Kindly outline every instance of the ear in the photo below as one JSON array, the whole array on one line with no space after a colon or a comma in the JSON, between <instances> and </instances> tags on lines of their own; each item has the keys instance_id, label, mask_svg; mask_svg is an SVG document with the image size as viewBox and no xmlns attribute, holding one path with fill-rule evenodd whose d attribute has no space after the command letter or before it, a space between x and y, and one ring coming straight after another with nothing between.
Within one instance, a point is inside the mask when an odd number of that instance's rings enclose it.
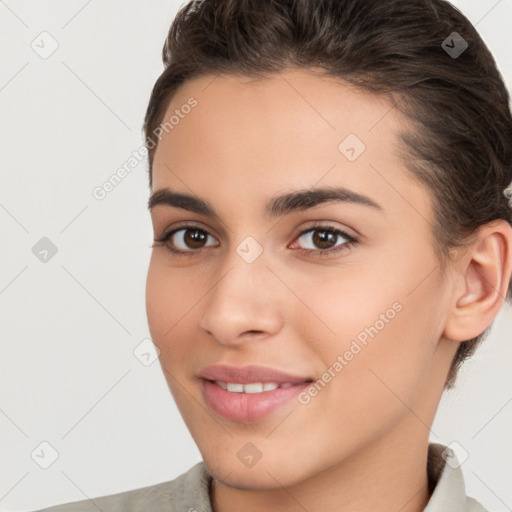
<instances>
[{"instance_id":1,"label":"ear","mask_svg":"<svg viewBox=\"0 0 512 512\"><path fill-rule=\"evenodd\" d=\"M465 341L480 335L493 321L499 312L505 300L512 271L512 227L505 221L501 219L481 226L470 246L465 248L462 256L458 258L455 264L455 275L451 305L447 318L443 335L451 340L460 341Z\"/></svg>"}]
</instances>

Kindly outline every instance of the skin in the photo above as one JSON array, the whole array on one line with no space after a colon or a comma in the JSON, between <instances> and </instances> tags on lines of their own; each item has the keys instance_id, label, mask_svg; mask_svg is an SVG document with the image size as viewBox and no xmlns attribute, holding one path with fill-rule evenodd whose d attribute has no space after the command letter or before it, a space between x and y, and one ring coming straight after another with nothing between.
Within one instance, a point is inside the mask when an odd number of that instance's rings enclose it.
<instances>
[{"instance_id":1,"label":"skin","mask_svg":"<svg viewBox=\"0 0 512 512\"><path fill-rule=\"evenodd\" d=\"M210 495L215 512L271 510L422 511L429 499L426 466L429 432L458 343L481 333L499 312L511 273L511 227L502 220L483 227L469 248L462 251L443 273L435 254L431 229L433 214L430 194L408 171L397 153L398 133L408 127L405 118L381 98L356 90L341 81L319 77L311 70L292 70L260 80L231 76L204 76L185 83L171 100L165 118L193 96L199 104L159 141L153 164L153 192L163 188L200 197L213 204L219 219L160 204L150 210L155 238L184 220L207 232L201 253L176 257L162 245L154 246L148 272L146 301L149 326L169 388L214 480ZM294 399L258 422L232 422L215 415L202 396L198 370L207 365L221 363L237 365L258 364L318 380L364 329L373 325L397 300L403 308L306 406ZM381 205L382 210L346 202L330 202L272 219L262 215L265 202L276 194L322 186L342 186L365 195ZM315 223L339 228L358 238L359 244L319 257L318 251L347 243L339 236L323 246L312 241L311 234L321 235L323 227L299 238L299 232ZM367 149L352 163L337 148L348 134L357 134ZM256 239L264 252L252 263L245 262L235 250L248 235ZM260 460L248 469L236 454L249 441L263 454ZM174 237L174 247L195 252L202 244L186 247L181 236Z\"/></svg>"}]
</instances>

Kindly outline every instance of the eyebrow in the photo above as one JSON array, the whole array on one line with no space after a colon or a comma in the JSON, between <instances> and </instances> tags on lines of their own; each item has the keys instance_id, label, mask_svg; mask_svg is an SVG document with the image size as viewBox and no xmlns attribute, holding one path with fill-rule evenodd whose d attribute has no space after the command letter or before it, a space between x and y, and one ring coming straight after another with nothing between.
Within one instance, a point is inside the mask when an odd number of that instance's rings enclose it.
<instances>
[{"instance_id":1,"label":"eyebrow","mask_svg":"<svg viewBox=\"0 0 512 512\"><path fill-rule=\"evenodd\" d=\"M297 211L302 211L324 203L339 202L358 204L382 211L383 207L370 198L363 195L342 187L328 187L326 188L313 188L286 193L271 198L265 205L264 213L265 217L279 217ZM159 205L163 205L182 209L219 219L219 216L212 205L202 198L195 196L171 191L166 187L153 192L148 201L148 209L150 210Z\"/></svg>"}]
</instances>

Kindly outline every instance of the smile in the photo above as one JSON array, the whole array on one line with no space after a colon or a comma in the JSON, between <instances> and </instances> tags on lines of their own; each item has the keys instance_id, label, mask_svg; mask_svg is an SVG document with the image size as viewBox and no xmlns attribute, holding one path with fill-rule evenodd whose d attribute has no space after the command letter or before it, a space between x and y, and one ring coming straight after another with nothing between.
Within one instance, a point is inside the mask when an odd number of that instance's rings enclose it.
<instances>
[{"instance_id":1,"label":"smile","mask_svg":"<svg viewBox=\"0 0 512 512\"><path fill-rule=\"evenodd\" d=\"M291 401L304 389L309 385L311 381L303 381L299 383L285 383L279 384L271 382L264 383L260 382L243 384L201 379L201 388L203 397L210 410L227 420L245 423L253 422L262 419Z\"/></svg>"}]
</instances>

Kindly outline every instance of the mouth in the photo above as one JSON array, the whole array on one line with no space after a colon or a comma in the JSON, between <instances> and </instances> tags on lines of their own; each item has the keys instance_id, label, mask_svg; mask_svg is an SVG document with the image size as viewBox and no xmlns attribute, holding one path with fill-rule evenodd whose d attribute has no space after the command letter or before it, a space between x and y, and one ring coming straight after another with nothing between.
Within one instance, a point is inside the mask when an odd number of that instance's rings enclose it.
<instances>
[{"instance_id":1,"label":"mouth","mask_svg":"<svg viewBox=\"0 0 512 512\"><path fill-rule=\"evenodd\" d=\"M204 400L211 411L225 420L242 423L251 423L265 418L292 401L299 393L313 382L311 379L295 383L287 382L280 383L272 382L258 382L246 383L228 382L201 378L201 389Z\"/></svg>"},{"instance_id":2,"label":"mouth","mask_svg":"<svg viewBox=\"0 0 512 512\"><path fill-rule=\"evenodd\" d=\"M264 418L288 403L314 380L309 377L294 375L274 368L252 365L246 366L214 365L202 368L199 373L202 393L204 400L211 411L222 418L231 421L246 423L253 422Z\"/></svg>"}]
</instances>

